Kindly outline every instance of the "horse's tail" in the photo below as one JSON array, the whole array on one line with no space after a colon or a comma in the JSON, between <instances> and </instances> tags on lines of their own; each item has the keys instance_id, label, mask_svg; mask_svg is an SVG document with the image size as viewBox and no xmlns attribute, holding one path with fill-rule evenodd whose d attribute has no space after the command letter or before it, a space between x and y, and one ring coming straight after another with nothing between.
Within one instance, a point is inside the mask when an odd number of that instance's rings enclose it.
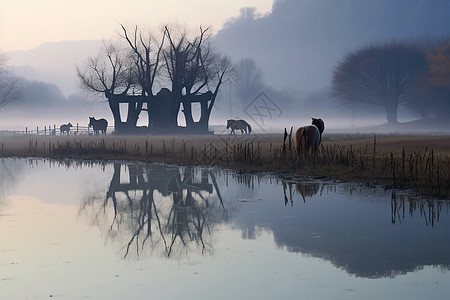
<instances>
[{"instance_id":1,"label":"horse's tail","mask_svg":"<svg viewBox=\"0 0 450 300\"><path fill-rule=\"evenodd\" d=\"M248 134L250 134L252 130L252 129L251 125L247 123L248 130Z\"/></svg>"},{"instance_id":2,"label":"horse's tail","mask_svg":"<svg viewBox=\"0 0 450 300\"><path fill-rule=\"evenodd\" d=\"M309 146L308 140L307 127L305 127L302 132L302 138L304 138L304 146L305 156L306 158L307 154Z\"/></svg>"},{"instance_id":3,"label":"horse's tail","mask_svg":"<svg viewBox=\"0 0 450 300\"><path fill-rule=\"evenodd\" d=\"M301 137L302 132L302 128L299 128L296 132L295 136L296 144L296 151L298 155L300 155Z\"/></svg>"}]
</instances>

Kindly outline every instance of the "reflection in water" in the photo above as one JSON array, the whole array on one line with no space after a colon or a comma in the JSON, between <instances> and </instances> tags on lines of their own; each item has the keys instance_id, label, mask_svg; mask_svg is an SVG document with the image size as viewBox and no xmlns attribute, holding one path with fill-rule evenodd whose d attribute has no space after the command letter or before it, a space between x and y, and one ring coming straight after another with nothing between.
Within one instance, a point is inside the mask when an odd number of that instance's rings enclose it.
<instances>
[{"instance_id":1,"label":"reflection in water","mask_svg":"<svg viewBox=\"0 0 450 300\"><path fill-rule=\"evenodd\" d=\"M121 246L121 252L123 257L142 257L144 253L157 254L172 258L180 258L190 252L214 253L214 234L219 226L225 225L240 229L243 239L258 239L258 232L271 232L277 246L288 251L327 260L337 267L359 277L371 278L394 277L431 266L447 271L450 265L448 251L450 247L450 221L448 217L449 201L424 199L394 192L378 187L369 187L353 183L347 184L321 180L280 179L270 175L260 175L242 174L214 169L170 166L158 164L132 163L114 163L110 182L103 194L89 194L82 206L82 211L90 216L93 224L100 227L110 241Z\"/></svg>"},{"instance_id":2,"label":"reflection in water","mask_svg":"<svg viewBox=\"0 0 450 300\"><path fill-rule=\"evenodd\" d=\"M282 180L283 192L284 193L285 205L286 205L290 202L293 207L294 201L295 192L299 194L302 198L304 203L306 202L306 198L310 198L317 194L319 190L323 191L323 186L322 182L318 181L299 181L291 182L293 181ZM293 186L295 186L295 190L294 192Z\"/></svg>"},{"instance_id":3,"label":"reflection in water","mask_svg":"<svg viewBox=\"0 0 450 300\"><path fill-rule=\"evenodd\" d=\"M6 196L9 192L14 186L16 182L18 176L20 176L21 170L21 164L19 160L13 159L9 159L1 158L0 161L0 212L2 207L5 203L4 203Z\"/></svg>"},{"instance_id":4,"label":"reflection in water","mask_svg":"<svg viewBox=\"0 0 450 300\"><path fill-rule=\"evenodd\" d=\"M154 252L158 247L162 247L167 258L173 256L175 251L178 255L188 250L189 245L193 243L200 247L202 253L214 250L210 238L215 225L229 218L214 176L213 172L208 169L197 170L189 167L183 168L157 164L132 164L114 163L114 171L105 199L89 197L84 206L85 210L89 206L95 207L98 201L102 202L98 209L104 213L105 221L110 223L108 232L111 238L122 237L127 240L124 254L126 258L133 247L137 255L147 246ZM111 220L108 220L108 211L112 208Z\"/></svg>"},{"instance_id":5,"label":"reflection in water","mask_svg":"<svg viewBox=\"0 0 450 300\"><path fill-rule=\"evenodd\" d=\"M339 299L407 299L428 297L445 300L449 293L450 235L449 201L411 197L407 192L360 185L307 178L281 177L268 174L249 175L216 168L196 168L140 163L119 163L32 159L23 160L5 159L0 167L0 188L9 190L0 206L0 299L46 298L50 297L110 299L145 298L149 295L166 299L210 299L212 294L221 299L263 299L286 298ZM223 289L224 283L233 288Z\"/></svg>"},{"instance_id":6,"label":"reflection in water","mask_svg":"<svg viewBox=\"0 0 450 300\"><path fill-rule=\"evenodd\" d=\"M419 217L423 219L426 226L434 226L440 219L441 213L446 213L447 215L450 207L450 202L446 200L423 198L406 194L399 194L395 191L392 192L391 207L392 223L394 224L397 222L401 223L407 215L412 218L415 217Z\"/></svg>"},{"instance_id":7,"label":"reflection in water","mask_svg":"<svg viewBox=\"0 0 450 300\"><path fill-rule=\"evenodd\" d=\"M359 277L374 278L393 277L422 269L426 266L434 266L446 271L450 269L450 257L448 253L450 246L450 224L448 216L450 205L449 200L425 199L407 193L399 194L380 187L369 187L354 183L336 183L324 181L282 179L279 185L282 189L285 207L290 202L293 211L283 211L277 214L278 207L272 207L265 212L257 211L255 215L260 216L251 225L242 219L243 227L247 231L249 226L268 229L273 233L275 241L280 248L284 248L291 252L306 254L333 262L335 266ZM434 227L433 230L427 230L427 226ZM314 200L306 203L307 198Z\"/></svg>"},{"instance_id":8,"label":"reflection in water","mask_svg":"<svg viewBox=\"0 0 450 300\"><path fill-rule=\"evenodd\" d=\"M317 233L309 236L299 236L293 240L291 236L288 242L280 238L279 243L296 252L309 253L314 256L329 260L338 267L358 276L372 278L391 277L422 269L426 266L432 265L448 271L450 267L450 257L447 252L450 248L448 213L450 202L436 199L425 199L404 193L400 195L396 193L380 189L370 189L355 185L347 184L342 188L351 194L364 195L366 200L372 202L378 206L383 194L388 194L391 199L391 221L394 226L388 224L388 220L380 218L374 207L369 209L361 207L359 203L340 203L340 205L329 204L329 210L334 211L330 217L334 222L322 219L319 224L309 230ZM445 214L445 223L431 231L424 230L424 226L436 225ZM314 190L315 185L309 185L310 190ZM370 194L376 191L377 198ZM409 219L405 219L407 210ZM306 226L312 225L307 222Z\"/></svg>"}]
</instances>

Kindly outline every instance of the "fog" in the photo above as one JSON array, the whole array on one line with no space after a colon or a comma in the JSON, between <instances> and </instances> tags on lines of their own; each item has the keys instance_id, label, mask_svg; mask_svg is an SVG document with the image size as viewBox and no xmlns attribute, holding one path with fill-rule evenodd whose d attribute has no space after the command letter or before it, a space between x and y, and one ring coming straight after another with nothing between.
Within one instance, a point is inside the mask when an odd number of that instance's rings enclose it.
<instances>
[{"instance_id":1,"label":"fog","mask_svg":"<svg viewBox=\"0 0 450 300\"><path fill-rule=\"evenodd\" d=\"M450 2L443 0L381 0L377 1L343 0L322 1L306 0L279 0L274 2L272 12L266 15L257 15L254 9L242 8L241 15L230 19L214 37L214 43L221 52L230 56L235 64L245 58L254 61L260 73L260 83L245 95L239 92L239 79L234 77L223 84L212 115L210 123L217 133L224 132L224 124L228 118L241 118L249 120L257 133L279 132L285 128L299 127L309 123L311 117L320 117L325 120L326 132L347 131L374 131L374 127L365 129L365 126L380 125L379 130L385 130L386 115L382 110L372 107L365 109L353 109L340 105L331 95L331 80L334 69L346 54L361 47L376 43L395 40L435 40L450 37ZM112 116L106 103L90 101L79 91L74 67L97 53L102 41L67 41L58 43L48 43L30 51L10 52L8 63L18 75L24 78L25 85L28 89L26 98L0 109L0 129L20 130L70 122L86 125L89 116L104 117L112 124ZM399 122L411 122L421 117L404 107L399 107ZM437 124L425 128L424 132L446 132L449 124ZM411 131L413 127L403 126L392 130ZM261 98L265 101L265 107L261 108ZM257 114L254 109L263 109Z\"/></svg>"},{"instance_id":2,"label":"fog","mask_svg":"<svg viewBox=\"0 0 450 300\"><path fill-rule=\"evenodd\" d=\"M441 38L450 34L450 3L445 0L398 0L394 1L386 0L371 1L357 0L337 0L325 1L303 0L275 0L271 14L264 16L257 16L252 9L242 9L240 16L229 20L224 29L217 33L217 43L219 48L236 60L241 58L252 57L261 68L268 83L275 88L284 88L295 87L301 90L316 90L329 85L333 69L346 53L368 44L396 39Z\"/></svg>"},{"instance_id":3,"label":"fog","mask_svg":"<svg viewBox=\"0 0 450 300\"><path fill-rule=\"evenodd\" d=\"M291 124L298 127L308 122L311 117L323 117L329 130L366 131L387 130L385 113L378 108L368 107L364 110L341 106L331 95L331 80L334 68L348 53L368 45L396 40L405 41L419 40L425 42L443 39L450 37L450 21L447 17L450 12L450 3L446 1L405 0L391 1L387 0L373 1L349 0L329 1L295 0L281 0L274 3L271 14L263 16L258 15L250 8L242 8L240 17L232 18L216 36L216 44L235 61L251 58L261 70L266 92L283 112L273 127L279 130L280 125ZM245 99L240 99L231 107L236 108L229 116L246 116L244 110L260 91L254 91L253 95ZM400 106L398 122L407 122L421 118L418 114ZM422 132L448 131L448 122L423 127ZM401 131L412 132L417 123L410 126L396 127L392 131ZM376 128L362 128L378 124L383 125ZM239 98L236 94L233 99Z\"/></svg>"},{"instance_id":4,"label":"fog","mask_svg":"<svg viewBox=\"0 0 450 300\"><path fill-rule=\"evenodd\" d=\"M20 78L21 90L19 99L5 106L0 109L0 130L21 131L29 131L44 130L44 127L49 128L58 128L62 124L72 123L75 127L77 123L81 126L86 127L89 122L89 116L105 116L110 118L111 114L107 103L101 98L94 98L82 93L76 93L66 97L56 85L38 81L30 81L24 78Z\"/></svg>"}]
</instances>

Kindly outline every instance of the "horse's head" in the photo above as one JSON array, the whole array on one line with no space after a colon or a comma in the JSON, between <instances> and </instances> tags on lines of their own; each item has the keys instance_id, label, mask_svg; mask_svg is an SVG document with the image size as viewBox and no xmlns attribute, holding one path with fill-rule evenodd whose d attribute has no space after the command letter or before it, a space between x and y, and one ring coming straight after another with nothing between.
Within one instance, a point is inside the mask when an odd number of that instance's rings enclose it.
<instances>
[{"instance_id":1,"label":"horse's head","mask_svg":"<svg viewBox=\"0 0 450 300\"><path fill-rule=\"evenodd\" d=\"M70 127L73 127L73 125L69 122L67 125Z\"/></svg>"},{"instance_id":2,"label":"horse's head","mask_svg":"<svg viewBox=\"0 0 450 300\"><path fill-rule=\"evenodd\" d=\"M93 117L89 117L90 121L88 126L91 127L92 127L94 122L92 122L96 119Z\"/></svg>"},{"instance_id":3,"label":"horse's head","mask_svg":"<svg viewBox=\"0 0 450 300\"><path fill-rule=\"evenodd\" d=\"M318 118L311 118L312 120L311 124L316 126L319 130L320 134L322 134L324 130L325 126L324 128L324 123L322 119Z\"/></svg>"},{"instance_id":4,"label":"horse's head","mask_svg":"<svg viewBox=\"0 0 450 300\"><path fill-rule=\"evenodd\" d=\"M231 125L231 121L233 120L227 120L227 126L226 127L228 130Z\"/></svg>"}]
</instances>

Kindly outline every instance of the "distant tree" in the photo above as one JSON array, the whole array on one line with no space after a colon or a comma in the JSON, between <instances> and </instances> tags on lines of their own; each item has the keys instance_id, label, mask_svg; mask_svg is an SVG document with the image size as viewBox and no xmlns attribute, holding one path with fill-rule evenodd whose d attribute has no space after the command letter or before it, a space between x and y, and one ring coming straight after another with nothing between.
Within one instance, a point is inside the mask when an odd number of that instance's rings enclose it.
<instances>
[{"instance_id":1,"label":"distant tree","mask_svg":"<svg viewBox=\"0 0 450 300\"><path fill-rule=\"evenodd\" d=\"M352 105L358 104L380 106L385 110L388 123L398 123L397 113L399 104L407 102L413 94L420 78L427 70L427 64L424 52L418 47L412 44L406 43L392 42L382 45L366 47L355 52L348 54L335 70L333 76L333 94L344 103Z\"/></svg>"},{"instance_id":2,"label":"distant tree","mask_svg":"<svg viewBox=\"0 0 450 300\"><path fill-rule=\"evenodd\" d=\"M429 79L430 90L433 96L432 99L437 116L450 116L450 42L447 41L435 49L431 49L427 54L429 73L428 79Z\"/></svg>"},{"instance_id":3,"label":"distant tree","mask_svg":"<svg viewBox=\"0 0 450 300\"><path fill-rule=\"evenodd\" d=\"M8 69L6 65L6 61L7 59L5 53L0 53L0 108L6 105L15 100L19 98L19 79L11 73Z\"/></svg>"},{"instance_id":4,"label":"distant tree","mask_svg":"<svg viewBox=\"0 0 450 300\"><path fill-rule=\"evenodd\" d=\"M236 87L237 94L241 101L241 102L245 103L250 101L254 99L260 91L264 88L263 77L262 72L254 60L250 58L244 58L239 61L235 64L236 82L237 82Z\"/></svg>"},{"instance_id":5,"label":"distant tree","mask_svg":"<svg viewBox=\"0 0 450 300\"><path fill-rule=\"evenodd\" d=\"M440 87L445 88L450 90L450 42L446 44L439 47L434 51L428 51L427 56L429 66L430 82L434 85Z\"/></svg>"}]
</instances>

